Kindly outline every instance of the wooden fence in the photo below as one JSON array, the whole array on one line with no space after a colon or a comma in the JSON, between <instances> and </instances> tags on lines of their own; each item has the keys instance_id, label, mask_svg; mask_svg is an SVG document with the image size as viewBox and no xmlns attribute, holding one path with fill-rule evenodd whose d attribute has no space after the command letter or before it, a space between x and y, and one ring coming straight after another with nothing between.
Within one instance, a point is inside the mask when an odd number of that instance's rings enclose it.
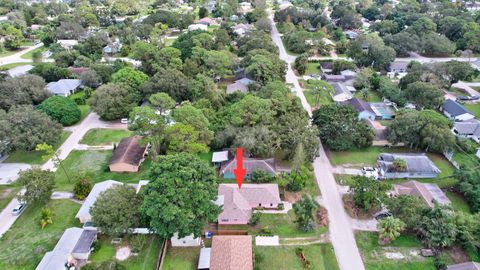
<instances>
[{"instance_id":1,"label":"wooden fence","mask_svg":"<svg viewBox=\"0 0 480 270\"><path fill-rule=\"evenodd\" d=\"M155 269L157 270L161 270L162 269L165 256L167 249L168 244L168 240L163 240L163 242L160 250L159 253L157 260L156 267Z\"/></svg>"}]
</instances>

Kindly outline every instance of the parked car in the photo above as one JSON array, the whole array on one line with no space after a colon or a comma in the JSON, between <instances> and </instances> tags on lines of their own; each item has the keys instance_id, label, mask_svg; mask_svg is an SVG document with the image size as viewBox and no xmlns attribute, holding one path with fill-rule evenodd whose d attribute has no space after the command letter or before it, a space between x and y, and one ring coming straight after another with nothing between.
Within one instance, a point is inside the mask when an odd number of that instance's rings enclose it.
<instances>
[{"instance_id":1,"label":"parked car","mask_svg":"<svg viewBox=\"0 0 480 270\"><path fill-rule=\"evenodd\" d=\"M361 171L364 176L376 179L376 181L379 177L378 170L376 168L370 167L363 167Z\"/></svg>"},{"instance_id":2,"label":"parked car","mask_svg":"<svg viewBox=\"0 0 480 270\"><path fill-rule=\"evenodd\" d=\"M128 124L128 118L122 118L121 121L122 124Z\"/></svg>"},{"instance_id":3,"label":"parked car","mask_svg":"<svg viewBox=\"0 0 480 270\"><path fill-rule=\"evenodd\" d=\"M19 203L12 211L12 215L15 216L17 216L21 214L25 209L27 205L25 204L27 203Z\"/></svg>"},{"instance_id":4,"label":"parked car","mask_svg":"<svg viewBox=\"0 0 480 270\"><path fill-rule=\"evenodd\" d=\"M375 213L373 217L377 220L378 220L392 216L392 214L387 210L382 210L380 211L376 213Z\"/></svg>"}]
</instances>

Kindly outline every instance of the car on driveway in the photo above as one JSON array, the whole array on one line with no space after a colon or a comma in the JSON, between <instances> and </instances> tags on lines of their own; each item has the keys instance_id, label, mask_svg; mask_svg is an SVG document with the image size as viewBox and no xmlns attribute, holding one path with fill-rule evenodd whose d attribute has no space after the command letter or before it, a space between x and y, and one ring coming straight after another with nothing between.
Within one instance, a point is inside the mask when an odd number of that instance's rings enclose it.
<instances>
[{"instance_id":1,"label":"car on driveway","mask_svg":"<svg viewBox=\"0 0 480 270\"><path fill-rule=\"evenodd\" d=\"M363 167L361 171L364 176L372 178L376 180L377 180L379 176L378 171L376 168L370 167Z\"/></svg>"},{"instance_id":2,"label":"car on driveway","mask_svg":"<svg viewBox=\"0 0 480 270\"><path fill-rule=\"evenodd\" d=\"M375 213L373 217L377 220L378 220L392 216L392 214L387 210L382 210L380 211L376 213Z\"/></svg>"},{"instance_id":3,"label":"car on driveway","mask_svg":"<svg viewBox=\"0 0 480 270\"><path fill-rule=\"evenodd\" d=\"M20 203L12 210L12 214L13 216L17 216L19 215L24 211L27 205L26 203Z\"/></svg>"}]
</instances>

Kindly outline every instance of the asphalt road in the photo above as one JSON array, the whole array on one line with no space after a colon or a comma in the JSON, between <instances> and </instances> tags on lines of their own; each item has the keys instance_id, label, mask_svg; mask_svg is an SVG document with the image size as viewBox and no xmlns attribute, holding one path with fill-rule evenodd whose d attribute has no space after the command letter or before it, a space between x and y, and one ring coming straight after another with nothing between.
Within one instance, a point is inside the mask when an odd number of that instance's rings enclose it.
<instances>
[{"instance_id":1,"label":"asphalt road","mask_svg":"<svg viewBox=\"0 0 480 270\"><path fill-rule=\"evenodd\" d=\"M319 152L319 157L314 160L314 171L317 183L321 191L323 205L328 211L330 223L329 228L330 239L334 248L337 260L341 270L364 270L365 268L355 240L353 231L350 219L345 212L341 196L337 188L337 185L332 172L332 168L324 150L322 145ZM287 54L278 32L270 12L270 19L272 23L272 31L271 33L272 39L279 49L280 58L288 63L288 68L286 76L286 82L293 85L293 89L297 95L301 100L303 106L311 117L312 112L311 108L306 100L297 78L291 67L291 63L293 63L296 58Z\"/></svg>"},{"instance_id":2,"label":"asphalt road","mask_svg":"<svg viewBox=\"0 0 480 270\"><path fill-rule=\"evenodd\" d=\"M27 59L21 58L22 55L30 51L34 50L43 46L43 43L39 43L39 44L32 46L26 48L14 54L0 58L0 65L12 64L13 63L33 62L33 60L31 59ZM45 59L42 61L46 62L50 62L54 60L52 59Z\"/></svg>"}]
</instances>

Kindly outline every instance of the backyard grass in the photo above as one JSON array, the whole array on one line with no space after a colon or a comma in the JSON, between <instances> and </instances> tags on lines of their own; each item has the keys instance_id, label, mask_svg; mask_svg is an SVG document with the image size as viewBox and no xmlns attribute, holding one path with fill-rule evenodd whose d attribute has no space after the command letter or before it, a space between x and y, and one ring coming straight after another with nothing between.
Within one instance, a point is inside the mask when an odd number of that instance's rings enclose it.
<instances>
[{"instance_id":1,"label":"backyard grass","mask_svg":"<svg viewBox=\"0 0 480 270\"><path fill-rule=\"evenodd\" d=\"M124 261L120 262L126 269L131 270L151 270L155 269L156 264L162 242L156 236L151 236L147 240L142 249L136 256L133 256ZM115 245L111 244L111 237L102 237L98 240L101 245L100 249L92 254L89 260L93 262L101 262L109 260L114 259L116 251Z\"/></svg>"},{"instance_id":2,"label":"backyard grass","mask_svg":"<svg viewBox=\"0 0 480 270\"><path fill-rule=\"evenodd\" d=\"M120 173L110 172L108 168L108 163L112 155L112 150L95 150L89 151L73 150L62 163L70 177L77 175L85 175L92 180L93 184L99 182L106 180L114 180L126 183L136 183L140 180L144 180L148 179L148 169L152 159L146 159L144 163L142 164L138 173ZM56 190L67 191L72 191L73 189L74 182L68 179L63 170L57 170L55 177L56 187L55 185Z\"/></svg>"},{"instance_id":3,"label":"backyard grass","mask_svg":"<svg viewBox=\"0 0 480 270\"><path fill-rule=\"evenodd\" d=\"M45 160L41 157L46 154L45 153L44 151L25 151L19 150L9 154L8 158L3 162L6 163L24 163L33 165L37 165L45 163ZM70 133L69 131L62 131L62 133L59 140L53 147L55 150L59 148L65 141L68 137L69 137Z\"/></svg>"},{"instance_id":4,"label":"backyard grass","mask_svg":"<svg viewBox=\"0 0 480 270\"><path fill-rule=\"evenodd\" d=\"M433 263L433 259L421 257L420 255L416 256L411 255L410 252L413 249L421 249L421 244L414 236L401 236L389 245L385 247L379 246L378 241L378 234L370 232L357 232L355 235L356 240L367 270L379 270L383 269L396 270L434 270L436 269ZM391 252L400 253L406 257L405 259L388 259L385 255L386 252Z\"/></svg>"},{"instance_id":5,"label":"backyard grass","mask_svg":"<svg viewBox=\"0 0 480 270\"><path fill-rule=\"evenodd\" d=\"M448 191L447 190L446 195L449 199L451 202L451 206L452 206L454 210L459 211L466 213L471 213L471 210L468 204L461 194L456 193L451 191Z\"/></svg>"},{"instance_id":6,"label":"backyard grass","mask_svg":"<svg viewBox=\"0 0 480 270\"><path fill-rule=\"evenodd\" d=\"M460 166L464 166L468 168L474 168L480 165L480 161L476 155L474 154L470 154L459 152L454 152L453 156L453 160L457 162Z\"/></svg>"},{"instance_id":7,"label":"backyard grass","mask_svg":"<svg viewBox=\"0 0 480 270\"><path fill-rule=\"evenodd\" d=\"M118 143L123 138L131 136L133 132L126 130L120 130L106 129L96 128L88 131L81 140L80 143L94 146L97 145L109 145L113 143Z\"/></svg>"},{"instance_id":8,"label":"backyard grass","mask_svg":"<svg viewBox=\"0 0 480 270\"><path fill-rule=\"evenodd\" d=\"M390 153L402 153L417 152L408 148L400 147L387 148L379 147L372 147L363 149L354 149L349 151L329 152L330 161L334 166L343 165L347 165L353 168L360 168L366 166L375 166L378 155L385 152ZM416 179L421 182L434 182L443 188L456 184L457 180L448 176L454 175L454 168L442 155L436 154L428 153L429 157L441 171L438 177L439 180L425 179ZM399 179L397 180L388 180L393 183L402 182L406 179Z\"/></svg>"},{"instance_id":9,"label":"backyard grass","mask_svg":"<svg viewBox=\"0 0 480 270\"><path fill-rule=\"evenodd\" d=\"M256 264L259 269L294 270L297 269L305 269L302 264L299 257L295 253L296 246L263 247L255 246ZM329 244L319 244L317 245L298 246L303 249L305 257L311 262L311 269L316 270L332 270L339 269L333 249L333 247Z\"/></svg>"},{"instance_id":10,"label":"backyard grass","mask_svg":"<svg viewBox=\"0 0 480 270\"><path fill-rule=\"evenodd\" d=\"M206 162L210 165L212 165L212 157L213 153L214 152L210 151L206 153L200 153L196 155L200 158L200 159L205 161Z\"/></svg>"},{"instance_id":11,"label":"backyard grass","mask_svg":"<svg viewBox=\"0 0 480 270\"><path fill-rule=\"evenodd\" d=\"M322 93L318 97L311 92L310 89L311 86L308 81L303 81L304 85L304 89L303 91L308 103L314 108L319 106L333 103L333 100L330 94L334 92L333 87L326 82L325 81L321 81L326 90L321 92ZM318 102L317 104L317 100L318 98Z\"/></svg>"},{"instance_id":12,"label":"backyard grass","mask_svg":"<svg viewBox=\"0 0 480 270\"><path fill-rule=\"evenodd\" d=\"M261 214L260 223L254 227L260 229L252 229L250 226L250 234L257 234L261 228L269 227L273 235L278 235L281 237L308 237L319 236L327 231L327 227L320 227L315 230L308 232L304 232L299 230L297 225L295 222L296 216L293 210L289 210L288 214Z\"/></svg>"},{"instance_id":13,"label":"backyard grass","mask_svg":"<svg viewBox=\"0 0 480 270\"><path fill-rule=\"evenodd\" d=\"M465 108L469 110L471 112L477 117L475 118L480 118L480 104L478 103L474 103L476 104L463 104Z\"/></svg>"},{"instance_id":14,"label":"backyard grass","mask_svg":"<svg viewBox=\"0 0 480 270\"><path fill-rule=\"evenodd\" d=\"M54 212L53 224L48 225L45 229L42 230L39 223L40 209L43 207L39 205L29 205L25 211L18 219L4 236L0 240L0 248L2 251L0 254L0 269L18 270L23 269L34 269L46 252L52 250L55 245L63 233L65 229L76 226L81 226L75 218L75 216L81 205L68 200L51 200L46 206Z\"/></svg>"},{"instance_id":15,"label":"backyard grass","mask_svg":"<svg viewBox=\"0 0 480 270\"><path fill-rule=\"evenodd\" d=\"M198 262L200 251L200 247L183 247L177 248L169 247L165 256L163 266L163 270L196 270Z\"/></svg>"},{"instance_id":16,"label":"backyard grass","mask_svg":"<svg viewBox=\"0 0 480 270\"><path fill-rule=\"evenodd\" d=\"M305 73L306 75L313 74L321 74L320 65L320 63L318 62L308 62L307 67Z\"/></svg>"},{"instance_id":17,"label":"backyard grass","mask_svg":"<svg viewBox=\"0 0 480 270\"><path fill-rule=\"evenodd\" d=\"M43 53L43 52L47 50L43 45L42 47L40 47L36 49L30 51L22 55L21 56L22 59L32 59L33 57L33 53L38 51L39 52Z\"/></svg>"},{"instance_id":18,"label":"backyard grass","mask_svg":"<svg viewBox=\"0 0 480 270\"><path fill-rule=\"evenodd\" d=\"M356 91L354 95L354 97L365 100L365 101L370 102L382 102L383 100L379 93L375 91L369 89L367 92L367 95L365 99L361 91Z\"/></svg>"}]
</instances>

